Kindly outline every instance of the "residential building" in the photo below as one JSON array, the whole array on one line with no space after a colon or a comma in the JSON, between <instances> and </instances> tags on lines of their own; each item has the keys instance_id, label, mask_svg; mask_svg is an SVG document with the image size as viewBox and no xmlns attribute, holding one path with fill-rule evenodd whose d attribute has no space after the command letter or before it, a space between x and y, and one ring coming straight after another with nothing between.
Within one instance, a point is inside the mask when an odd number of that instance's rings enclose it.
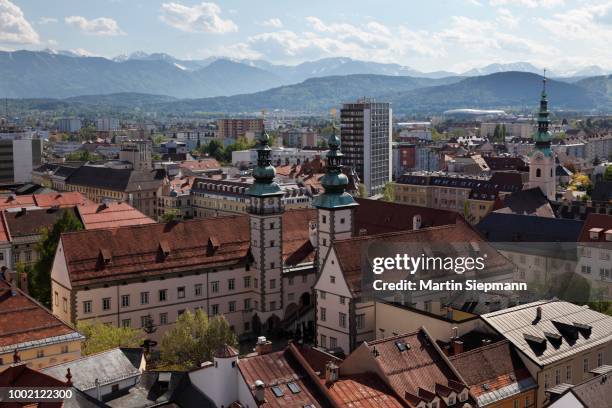
<instances>
[{"instance_id":1,"label":"residential building","mask_svg":"<svg viewBox=\"0 0 612 408\"><path fill-rule=\"evenodd\" d=\"M594 376L577 385L562 384L553 388L549 392L551 403L548 407L553 408L607 408L610 404L610 397L612 390L612 382L609 377L612 370L612 366L606 365L590 371Z\"/></svg>"},{"instance_id":2,"label":"residential building","mask_svg":"<svg viewBox=\"0 0 612 408\"><path fill-rule=\"evenodd\" d=\"M476 400L478 407L512 408L518 407L523 408L535 407L536 397L537 384L514 349L508 341L504 340L496 343L485 345L469 351L453 355L449 359L451 363L470 387L470 393Z\"/></svg>"},{"instance_id":3,"label":"residential building","mask_svg":"<svg viewBox=\"0 0 612 408\"><path fill-rule=\"evenodd\" d=\"M157 194L157 207L155 212L159 221L167 214L180 219L186 219L193 218L195 212L193 203L194 198L191 194L191 190L196 177L190 176L180 177L178 176L171 179L165 178Z\"/></svg>"},{"instance_id":4,"label":"residential building","mask_svg":"<svg viewBox=\"0 0 612 408\"><path fill-rule=\"evenodd\" d=\"M130 140L122 142L119 157L120 161L131 163L134 171L149 171L153 169L153 165L151 153L152 151L152 145L150 140Z\"/></svg>"},{"instance_id":5,"label":"residential building","mask_svg":"<svg viewBox=\"0 0 612 408\"><path fill-rule=\"evenodd\" d=\"M249 133L257 135L263 131L264 127L264 119L248 118L225 118L217 120L217 137L220 139L237 139L241 137L246 137L248 132Z\"/></svg>"},{"instance_id":6,"label":"residential building","mask_svg":"<svg viewBox=\"0 0 612 408\"><path fill-rule=\"evenodd\" d=\"M96 130L100 132L109 132L116 131L120 129L120 126L119 119L115 118L105 117L106 118L101 118L97 119L96 126Z\"/></svg>"},{"instance_id":7,"label":"residential building","mask_svg":"<svg viewBox=\"0 0 612 408\"><path fill-rule=\"evenodd\" d=\"M392 179L392 156L391 152L392 132L392 111L389 103L382 103L369 100L363 100L353 103L347 103L343 105L340 115L341 119L341 137L343 144L344 159L343 164L353 167L364 185L368 196L381 194L385 185Z\"/></svg>"},{"instance_id":8,"label":"residential building","mask_svg":"<svg viewBox=\"0 0 612 408\"><path fill-rule=\"evenodd\" d=\"M147 368L143 350L139 348L114 348L101 352L81 357L71 361L58 364L42 369L41 372L59 380L65 379L66 373L70 372L73 387L100 401L108 400L119 394L127 392L140 382L142 372Z\"/></svg>"},{"instance_id":9,"label":"residential building","mask_svg":"<svg viewBox=\"0 0 612 408\"><path fill-rule=\"evenodd\" d=\"M412 141L415 139L432 141L431 122L401 122L397 124L397 129L399 133L399 137L401 141Z\"/></svg>"},{"instance_id":10,"label":"residential building","mask_svg":"<svg viewBox=\"0 0 612 408\"><path fill-rule=\"evenodd\" d=\"M8 184L19 183L26 183L32 181L32 170L40 165L42 161L43 139L35 135L17 134L12 134L7 137L0 138L0 183Z\"/></svg>"},{"instance_id":11,"label":"residential building","mask_svg":"<svg viewBox=\"0 0 612 408\"><path fill-rule=\"evenodd\" d=\"M197 160L192 160L182 161L179 165L180 170L183 176L208 176L222 173L222 169L220 163L216 159L212 158L201 158Z\"/></svg>"},{"instance_id":12,"label":"residential building","mask_svg":"<svg viewBox=\"0 0 612 408\"><path fill-rule=\"evenodd\" d=\"M29 367L38 369L47 367L54 364L73 360L81 356L81 343L85 338L73 327L59 319L43 306L21 290L4 280L0 279L0 372L15 363L23 362ZM61 300L56 297L53 301L57 303L59 308L68 308L67 298Z\"/></svg>"},{"instance_id":13,"label":"residential building","mask_svg":"<svg viewBox=\"0 0 612 408\"><path fill-rule=\"evenodd\" d=\"M530 138L533 134L536 128L536 127L531 120L524 120L520 121L510 121L488 122L482 122L480 125L480 135L490 140L493 138L496 127L503 127L505 131L505 136L507 137Z\"/></svg>"},{"instance_id":14,"label":"residential building","mask_svg":"<svg viewBox=\"0 0 612 408\"><path fill-rule=\"evenodd\" d=\"M301 128L292 128L280 132L280 136L283 142L283 146L296 148L317 147L319 137L318 133L311 129Z\"/></svg>"},{"instance_id":15,"label":"residential building","mask_svg":"<svg viewBox=\"0 0 612 408\"><path fill-rule=\"evenodd\" d=\"M79 132L82 126L81 120L77 118L59 118L57 124L58 130L61 132L70 133L74 133Z\"/></svg>"},{"instance_id":16,"label":"residential building","mask_svg":"<svg viewBox=\"0 0 612 408\"><path fill-rule=\"evenodd\" d=\"M397 179L406 172L415 168L416 162L416 147L413 143L397 142L393 142L392 145L393 175L393 179Z\"/></svg>"},{"instance_id":17,"label":"residential building","mask_svg":"<svg viewBox=\"0 0 612 408\"><path fill-rule=\"evenodd\" d=\"M590 213L587 216L578 238L578 264L576 270L581 276L588 280L591 285L591 293L589 297L596 299L608 299L612 294L612 215Z\"/></svg>"},{"instance_id":18,"label":"residential building","mask_svg":"<svg viewBox=\"0 0 612 408\"><path fill-rule=\"evenodd\" d=\"M306 149L279 147L272 147L271 150L270 155L272 163L278 166L288 164L297 165L319 159L325 155L325 151L317 149ZM232 154L232 165L238 167L250 167L256 164L257 158L257 153L255 149L249 149L251 150L233 151Z\"/></svg>"},{"instance_id":19,"label":"residential building","mask_svg":"<svg viewBox=\"0 0 612 408\"><path fill-rule=\"evenodd\" d=\"M591 370L606 365L610 365L612 361L612 317L603 314L582 306L559 300L542 300L486 314L481 316L486 323L510 342L538 385L536 400L536 407L545 407L548 401L547 391L561 384L578 384L592 377Z\"/></svg>"},{"instance_id":20,"label":"residential building","mask_svg":"<svg viewBox=\"0 0 612 408\"><path fill-rule=\"evenodd\" d=\"M85 205L77 206L76 211L79 218L85 230L115 228L123 226L134 225L153 224L155 221L128 204L121 202L110 202L106 203L90 203Z\"/></svg>"}]
</instances>

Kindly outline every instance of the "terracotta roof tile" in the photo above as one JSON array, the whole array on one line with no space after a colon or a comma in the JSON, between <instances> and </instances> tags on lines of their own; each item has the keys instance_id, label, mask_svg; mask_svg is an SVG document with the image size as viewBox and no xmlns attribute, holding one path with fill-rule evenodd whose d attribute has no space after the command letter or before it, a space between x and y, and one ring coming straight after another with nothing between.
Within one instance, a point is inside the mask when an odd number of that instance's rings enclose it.
<instances>
[{"instance_id":1,"label":"terracotta roof tile","mask_svg":"<svg viewBox=\"0 0 612 408\"><path fill-rule=\"evenodd\" d=\"M116 227L132 225L151 224L156 222L133 207L126 203L109 203L103 204L91 203L87 205L77 207L78 214L86 229L112 228Z\"/></svg>"},{"instance_id":2,"label":"terracotta roof tile","mask_svg":"<svg viewBox=\"0 0 612 408\"><path fill-rule=\"evenodd\" d=\"M212 158L207 158L203 159L184 161L180 163L180 168L186 168L192 170L209 170L220 169L221 166L216 159Z\"/></svg>"},{"instance_id":3,"label":"terracotta roof tile","mask_svg":"<svg viewBox=\"0 0 612 408\"><path fill-rule=\"evenodd\" d=\"M612 215L598 214L592 213L587 216L585 221L579 237L579 242L606 242L606 231L612 230ZM601 229L598 234L598 239L591 239L590 234L590 229ZM608 245L612 246L612 241L607 241Z\"/></svg>"},{"instance_id":4,"label":"terracotta roof tile","mask_svg":"<svg viewBox=\"0 0 612 408\"><path fill-rule=\"evenodd\" d=\"M327 386L332 397L341 407L360 408L397 408L407 406L400 399L395 396L393 391L388 387L374 374L367 373L343 377L331 384Z\"/></svg>"}]
</instances>

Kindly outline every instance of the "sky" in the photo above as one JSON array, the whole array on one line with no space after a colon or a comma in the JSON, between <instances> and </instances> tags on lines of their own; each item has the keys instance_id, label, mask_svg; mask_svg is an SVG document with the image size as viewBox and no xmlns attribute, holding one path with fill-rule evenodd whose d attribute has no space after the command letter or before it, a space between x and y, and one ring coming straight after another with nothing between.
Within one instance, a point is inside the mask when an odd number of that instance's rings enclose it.
<instances>
[{"instance_id":1,"label":"sky","mask_svg":"<svg viewBox=\"0 0 612 408\"><path fill-rule=\"evenodd\" d=\"M328 57L350 57L355 59L402 64L423 71L445 70L459 72L493 63L525 61L560 72L596 65L612 70L612 0L299 0L220 0L208 2L184 0L0 0L0 50L51 48L110 58L138 51L167 53L181 59L201 59L213 56L224 56L242 59L263 59L272 63L293 64Z\"/></svg>"}]
</instances>

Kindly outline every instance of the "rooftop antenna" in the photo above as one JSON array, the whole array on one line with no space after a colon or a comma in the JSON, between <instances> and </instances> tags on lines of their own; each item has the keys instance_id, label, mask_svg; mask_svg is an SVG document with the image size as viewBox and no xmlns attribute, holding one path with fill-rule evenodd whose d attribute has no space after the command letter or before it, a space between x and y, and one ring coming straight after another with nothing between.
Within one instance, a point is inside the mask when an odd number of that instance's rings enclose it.
<instances>
[{"instance_id":1,"label":"rooftop antenna","mask_svg":"<svg viewBox=\"0 0 612 408\"><path fill-rule=\"evenodd\" d=\"M546 68L544 68L543 73L543 92L547 91L546 90Z\"/></svg>"}]
</instances>

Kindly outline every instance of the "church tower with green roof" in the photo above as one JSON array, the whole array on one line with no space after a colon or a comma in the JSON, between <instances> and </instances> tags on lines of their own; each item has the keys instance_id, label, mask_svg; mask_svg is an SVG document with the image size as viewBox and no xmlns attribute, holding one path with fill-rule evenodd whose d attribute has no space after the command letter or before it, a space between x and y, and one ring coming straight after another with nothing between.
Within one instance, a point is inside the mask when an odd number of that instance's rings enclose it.
<instances>
[{"instance_id":1,"label":"church tower with green roof","mask_svg":"<svg viewBox=\"0 0 612 408\"><path fill-rule=\"evenodd\" d=\"M314 198L313 205L318 209L317 234L318 249L317 257L319 272L334 240L350 238L353 234L354 216L354 209L358 204L351 195L346 192L349 181L347 176L341 172L341 162L343 155L340 150L341 142L334 127L328 141L329 150L327 154L326 172L320 181L325 191Z\"/></svg>"},{"instance_id":2,"label":"church tower with green roof","mask_svg":"<svg viewBox=\"0 0 612 408\"><path fill-rule=\"evenodd\" d=\"M282 266L282 215L284 211L282 199L284 193L280 187L274 180L276 173L275 169L272 165L270 157L271 152L269 135L264 130L258 137L256 149L257 153L257 164L253 171L254 181L248 191L250 202L248 208L250 228L251 253L253 257L252 280L255 293L259 295L252 305L263 323L274 314L278 317L283 317L283 299L281 290Z\"/></svg>"},{"instance_id":3,"label":"church tower with green roof","mask_svg":"<svg viewBox=\"0 0 612 408\"><path fill-rule=\"evenodd\" d=\"M544 76L538 116L538 125L537 130L533 136L535 144L534 149L530 156L529 188L539 187L549 200L554 200L556 191L555 162L555 156L551 147L552 135L549 129L550 123L546 90L546 78Z\"/></svg>"}]
</instances>

